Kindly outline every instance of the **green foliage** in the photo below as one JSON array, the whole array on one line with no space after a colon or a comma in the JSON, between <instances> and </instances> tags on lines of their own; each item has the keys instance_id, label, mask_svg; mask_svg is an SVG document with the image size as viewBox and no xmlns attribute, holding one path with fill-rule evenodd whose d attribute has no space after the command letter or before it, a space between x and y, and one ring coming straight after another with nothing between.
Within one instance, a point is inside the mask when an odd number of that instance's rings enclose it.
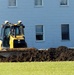
<instances>
[{"instance_id":1,"label":"green foliage","mask_svg":"<svg viewBox=\"0 0 74 75\"><path fill-rule=\"evenodd\" d=\"M74 62L72 61L73 62L69 61L71 62L66 61L68 62L27 62L19 63L21 62L17 63L0 63L0 75L73 75L74 73Z\"/></svg>"}]
</instances>

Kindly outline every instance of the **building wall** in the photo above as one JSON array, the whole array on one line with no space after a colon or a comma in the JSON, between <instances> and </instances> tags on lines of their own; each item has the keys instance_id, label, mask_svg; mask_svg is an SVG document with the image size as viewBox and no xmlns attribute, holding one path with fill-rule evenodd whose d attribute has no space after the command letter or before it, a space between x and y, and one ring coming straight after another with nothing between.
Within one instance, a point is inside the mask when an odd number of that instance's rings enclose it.
<instances>
[{"instance_id":1,"label":"building wall","mask_svg":"<svg viewBox=\"0 0 74 75\"><path fill-rule=\"evenodd\" d=\"M25 26L25 33L26 41L28 45L28 47L44 48L55 47L61 46L62 45L70 47L73 47L74 45L74 34L73 36L74 30L74 7L73 9L74 5L74 0L69 0L69 4L66 6L61 6L60 4L60 0L43 0L43 6L41 7L35 7L34 2L34 0L17 0L17 6L15 7L9 7L8 4L8 0L0 0L0 24L1 24L6 20L7 20L12 23L17 23L18 20L22 20L22 21ZM69 24L69 28L70 40L62 40L61 37L61 24ZM36 25L43 25L44 29L44 40L42 41L36 41L36 28L35 30Z\"/></svg>"}]
</instances>

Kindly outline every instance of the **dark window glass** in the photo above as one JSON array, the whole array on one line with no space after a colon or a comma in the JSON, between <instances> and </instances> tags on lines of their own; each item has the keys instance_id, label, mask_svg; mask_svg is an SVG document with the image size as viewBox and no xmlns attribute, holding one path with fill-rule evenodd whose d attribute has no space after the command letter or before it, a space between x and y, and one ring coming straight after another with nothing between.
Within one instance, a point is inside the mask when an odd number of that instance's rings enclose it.
<instances>
[{"instance_id":1,"label":"dark window glass","mask_svg":"<svg viewBox=\"0 0 74 75\"><path fill-rule=\"evenodd\" d=\"M43 25L36 25L36 40L43 40Z\"/></svg>"},{"instance_id":2,"label":"dark window glass","mask_svg":"<svg viewBox=\"0 0 74 75\"><path fill-rule=\"evenodd\" d=\"M69 40L70 39L69 36L69 24L63 24L61 25L62 35L62 40Z\"/></svg>"},{"instance_id":3,"label":"dark window glass","mask_svg":"<svg viewBox=\"0 0 74 75\"><path fill-rule=\"evenodd\" d=\"M60 5L67 5L68 3L68 1L66 0L61 0L60 3Z\"/></svg>"}]
</instances>

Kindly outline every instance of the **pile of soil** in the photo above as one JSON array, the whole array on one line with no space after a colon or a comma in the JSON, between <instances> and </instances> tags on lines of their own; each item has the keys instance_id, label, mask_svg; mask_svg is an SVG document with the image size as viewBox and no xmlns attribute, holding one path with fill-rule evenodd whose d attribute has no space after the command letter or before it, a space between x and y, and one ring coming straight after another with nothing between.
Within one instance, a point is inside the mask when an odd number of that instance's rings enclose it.
<instances>
[{"instance_id":1,"label":"pile of soil","mask_svg":"<svg viewBox=\"0 0 74 75\"><path fill-rule=\"evenodd\" d=\"M11 55L8 57L6 57L0 56L0 61L3 62L33 62L40 61L38 62L45 61L74 61L74 49L68 48L64 46L61 46L57 48L50 48L47 50L39 50L34 48L31 50L27 49L29 50L20 51L16 53L18 55Z\"/></svg>"}]
</instances>

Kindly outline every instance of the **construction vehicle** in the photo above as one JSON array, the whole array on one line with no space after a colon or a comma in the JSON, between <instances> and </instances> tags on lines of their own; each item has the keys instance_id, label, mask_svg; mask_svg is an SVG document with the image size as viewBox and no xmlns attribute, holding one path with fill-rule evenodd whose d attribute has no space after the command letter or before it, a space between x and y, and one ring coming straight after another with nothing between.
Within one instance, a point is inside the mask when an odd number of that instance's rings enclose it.
<instances>
[{"instance_id":1,"label":"construction vehicle","mask_svg":"<svg viewBox=\"0 0 74 75\"><path fill-rule=\"evenodd\" d=\"M19 51L23 52L21 51L27 48L28 50L27 45L27 44L25 40L24 31L25 26L23 25L21 21L20 22L19 20L17 24L13 24L7 21L6 20L4 24L2 24L1 29L0 42L0 56L7 57L9 57L11 55L16 55Z\"/></svg>"},{"instance_id":2,"label":"construction vehicle","mask_svg":"<svg viewBox=\"0 0 74 75\"><path fill-rule=\"evenodd\" d=\"M2 25L1 33L0 42L0 50L2 50L7 48L11 49L14 48L23 48L27 47L27 43L25 41L24 30L25 26L23 25L21 21L20 22L19 20L17 24L12 24L7 21L4 22L6 23Z\"/></svg>"}]
</instances>

